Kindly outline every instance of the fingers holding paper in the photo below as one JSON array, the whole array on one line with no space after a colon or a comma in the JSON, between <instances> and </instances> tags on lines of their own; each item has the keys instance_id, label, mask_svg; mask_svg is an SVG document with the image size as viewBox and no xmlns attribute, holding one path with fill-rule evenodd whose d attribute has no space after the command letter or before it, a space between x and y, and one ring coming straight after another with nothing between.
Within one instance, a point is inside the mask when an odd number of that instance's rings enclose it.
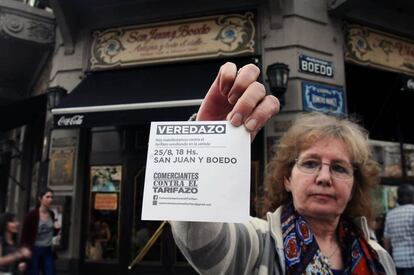
<instances>
[{"instance_id":1,"label":"fingers holding paper","mask_svg":"<svg viewBox=\"0 0 414 275\"><path fill-rule=\"evenodd\" d=\"M279 102L277 98L271 95L265 95L258 92L261 89L253 90L246 90L236 103L232 111L228 114L227 119L235 126L239 126L243 124L246 128L251 134L253 139L256 135L269 119L279 111ZM258 85L264 86L261 83L255 82L257 86Z\"/></svg>"},{"instance_id":2,"label":"fingers holding paper","mask_svg":"<svg viewBox=\"0 0 414 275\"><path fill-rule=\"evenodd\" d=\"M253 64L249 64L243 67L238 70L235 64L228 62L221 67L217 76L204 99L197 115L197 120L228 120L235 126L245 125L246 129L251 133L253 139L257 133L274 114L278 113L280 104L277 98L271 95L267 95L264 85L256 81L260 73L259 68Z\"/></svg>"}]
</instances>

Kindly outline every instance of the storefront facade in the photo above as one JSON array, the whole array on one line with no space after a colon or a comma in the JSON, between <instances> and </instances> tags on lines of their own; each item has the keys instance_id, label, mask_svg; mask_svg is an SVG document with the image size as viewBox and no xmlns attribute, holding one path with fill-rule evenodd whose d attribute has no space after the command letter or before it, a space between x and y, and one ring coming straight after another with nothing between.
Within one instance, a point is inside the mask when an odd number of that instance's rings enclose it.
<instances>
[{"instance_id":1,"label":"storefront facade","mask_svg":"<svg viewBox=\"0 0 414 275\"><path fill-rule=\"evenodd\" d=\"M19 219L22 219L29 205L32 183L47 180L40 177L40 170L46 171L47 167L42 164L42 147L47 106L47 98L43 91L48 87L49 67L49 58L53 50L55 39L55 18L52 12L30 6L22 1L13 1L5 0L0 2L0 131L0 213L7 211L15 213Z\"/></svg>"},{"instance_id":2,"label":"storefront facade","mask_svg":"<svg viewBox=\"0 0 414 275\"><path fill-rule=\"evenodd\" d=\"M375 97L379 94L385 100L392 90L384 87L387 80L401 73L409 78L414 74L409 67L377 65L378 59L359 62L350 55L355 48L361 50L361 41L352 46L350 32L356 27L392 37L391 42L403 45L407 54L400 58L402 63L413 64L412 41L414 34L395 21L380 25L375 17L366 17L351 11L367 8L354 1L275 1L209 1L208 5L199 1L157 1L151 4L146 1L99 2L49 0L58 24L55 50L51 60L48 90L64 90L69 93L47 112L43 150L48 162L45 171L48 186L55 190L56 207L63 226L59 247L58 272L64 274L195 274L174 244L168 225L163 227L159 238L150 239L162 223L142 221L140 217L149 127L151 121L186 120L195 112L222 64L228 61L234 62L239 67L249 63L255 64L263 71L259 79L271 91L266 74L268 66L277 62L288 64L290 70L288 86L282 111L265 126L252 145L251 214L261 216L262 210L258 202L265 191L262 184L265 165L272 156L274 145L297 114L303 111L321 111L339 115L356 114L370 131L385 170L392 170L392 164L399 163L395 176L385 173L383 183L395 186L412 175L409 154L414 140L408 133L409 103L402 108L393 107L390 112L399 116L390 120L389 107ZM409 91L395 99L394 106L412 100ZM152 246L139 262L133 262L146 244ZM402 12L392 7L381 7L377 14ZM409 153L398 158L394 152L402 148ZM396 1L403 5L410 5L403 1ZM401 127L393 128L398 121Z\"/></svg>"},{"instance_id":3,"label":"storefront facade","mask_svg":"<svg viewBox=\"0 0 414 275\"><path fill-rule=\"evenodd\" d=\"M260 48L257 9L240 8L236 11L193 17L118 27L92 30L84 41L86 59L78 60L84 64L83 79L75 85L69 94L60 99L60 104L51 110L53 129L50 134L48 186L55 190L63 225L62 255L73 252L77 260L59 261L58 269L80 274L95 272L106 274L195 274L174 244L168 223L163 226L159 237L152 239L162 222L141 221L141 210L150 121L174 121L187 120L198 108L222 64L228 61L236 63L238 67L253 63L261 67L261 52ZM263 156L264 137L262 132L253 144L252 165L256 181L252 183L254 199L264 161ZM138 254L145 249L145 244L150 247L141 260L137 261ZM57 82L56 89L63 89L64 85ZM77 237L75 245L71 240L74 233Z\"/></svg>"}]
</instances>

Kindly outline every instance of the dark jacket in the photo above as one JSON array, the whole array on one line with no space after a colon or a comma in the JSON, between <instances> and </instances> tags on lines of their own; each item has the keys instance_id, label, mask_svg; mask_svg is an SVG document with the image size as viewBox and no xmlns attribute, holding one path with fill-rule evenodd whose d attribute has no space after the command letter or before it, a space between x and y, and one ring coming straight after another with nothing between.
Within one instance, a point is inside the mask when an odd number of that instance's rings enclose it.
<instances>
[{"instance_id":1,"label":"dark jacket","mask_svg":"<svg viewBox=\"0 0 414 275\"><path fill-rule=\"evenodd\" d=\"M17 249L15 245L12 245L8 244L4 238L0 237L0 257L2 257L15 253ZM16 265L18 264L14 263L13 263L1 266L0 267L0 272L13 272L17 270Z\"/></svg>"},{"instance_id":2,"label":"dark jacket","mask_svg":"<svg viewBox=\"0 0 414 275\"><path fill-rule=\"evenodd\" d=\"M36 208L27 213L23 225L22 234L21 245L24 246L28 247L30 250L34 246L36 239L38 229L38 225L40 217L39 208ZM49 213L51 218L54 223L55 220L55 215L53 211L49 210ZM52 235L56 236L59 233L60 229L54 229L54 234Z\"/></svg>"}]
</instances>

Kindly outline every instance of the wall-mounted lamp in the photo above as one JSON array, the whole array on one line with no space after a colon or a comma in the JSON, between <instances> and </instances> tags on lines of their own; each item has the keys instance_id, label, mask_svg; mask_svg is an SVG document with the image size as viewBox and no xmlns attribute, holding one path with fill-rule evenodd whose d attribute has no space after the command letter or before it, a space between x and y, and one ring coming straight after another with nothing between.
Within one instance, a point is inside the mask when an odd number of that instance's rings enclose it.
<instances>
[{"instance_id":1,"label":"wall-mounted lamp","mask_svg":"<svg viewBox=\"0 0 414 275\"><path fill-rule=\"evenodd\" d=\"M47 106L48 110L50 110L58 106L62 98L67 94L67 90L62 87L58 86L54 86L56 87L49 87L47 90Z\"/></svg>"},{"instance_id":2,"label":"wall-mounted lamp","mask_svg":"<svg viewBox=\"0 0 414 275\"><path fill-rule=\"evenodd\" d=\"M399 78L400 86L400 90L403 91L414 92L414 77L405 75L401 75L397 78Z\"/></svg>"},{"instance_id":3,"label":"wall-mounted lamp","mask_svg":"<svg viewBox=\"0 0 414 275\"><path fill-rule=\"evenodd\" d=\"M283 63L273 63L267 67L267 71L266 71L271 92L275 96L279 99L282 108L284 106L285 102L285 100L284 95L287 89L288 78L289 76L289 70L290 72L288 65L287 65Z\"/></svg>"}]
</instances>

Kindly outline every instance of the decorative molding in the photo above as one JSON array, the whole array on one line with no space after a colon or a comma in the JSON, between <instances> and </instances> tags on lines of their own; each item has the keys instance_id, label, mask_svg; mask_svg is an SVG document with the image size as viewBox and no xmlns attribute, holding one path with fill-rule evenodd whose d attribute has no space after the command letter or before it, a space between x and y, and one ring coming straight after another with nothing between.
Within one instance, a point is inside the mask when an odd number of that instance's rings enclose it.
<instances>
[{"instance_id":1,"label":"decorative molding","mask_svg":"<svg viewBox=\"0 0 414 275\"><path fill-rule=\"evenodd\" d=\"M60 34L62 38L64 46L64 51L65 55L71 55L75 52L75 48L74 29L75 29L71 24L71 18L68 14L67 10L65 11L60 1L56 0L49 0L49 3L56 17L56 22L58 26Z\"/></svg>"},{"instance_id":2,"label":"decorative molding","mask_svg":"<svg viewBox=\"0 0 414 275\"><path fill-rule=\"evenodd\" d=\"M335 9L342 5L344 5L347 0L329 0L328 3L328 9L331 10Z\"/></svg>"},{"instance_id":3,"label":"decorative molding","mask_svg":"<svg viewBox=\"0 0 414 275\"><path fill-rule=\"evenodd\" d=\"M283 0L268 0L269 8L269 12L270 28L273 29L279 29L283 27Z\"/></svg>"},{"instance_id":4,"label":"decorative molding","mask_svg":"<svg viewBox=\"0 0 414 275\"><path fill-rule=\"evenodd\" d=\"M13 37L18 39L30 41L42 44L54 44L54 25L38 20L26 18L18 15L1 12L0 15L0 32L5 38L9 38Z\"/></svg>"},{"instance_id":5,"label":"decorative molding","mask_svg":"<svg viewBox=\"0 0 414 275\"><path fill-rule=\"evenodd\" d=\"M362 65L374 67L405 74L414 75L414 40L409 39L360 25L352 24L347 26L346 31L346 45L345 60Z\"/></svg>"}]
</instances>

